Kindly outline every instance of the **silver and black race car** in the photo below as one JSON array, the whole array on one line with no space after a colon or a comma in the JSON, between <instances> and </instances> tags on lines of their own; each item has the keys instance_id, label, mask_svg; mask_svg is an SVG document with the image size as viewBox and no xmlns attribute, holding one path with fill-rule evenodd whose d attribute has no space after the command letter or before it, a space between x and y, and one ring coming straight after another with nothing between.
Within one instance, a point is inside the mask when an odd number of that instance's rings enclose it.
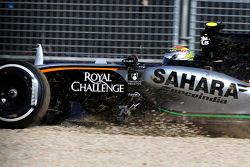
<instances>
[{"instance_id":1,"label":"silver and black race car","mask_svg":"<svg viewBox=\"0 0 250 167\"><path fill-rule=\"evenodd\" d=\"M0 63L0 126L7 128L22 128L45 121L50 122L66 118L70 113L72 107L72 103L76 102L83 106L85 110L92 114L104 114L107 119L113 119L113 115L118 121L124 121L130 113L136 110L146 111L145 107L149 106L172 115L191 117L231 118L238 119L250 119L250 111L249 104L250 100L249 71L250 68L248 59L250 42L243 40L243 36L237 34L231 35L221 33L221 24L217 23L207 23L206 27L201 36L201 44L204 57L194 57L186 47L175 47L169 50L164 57L162 64L147 64L139 63L136 56L130 56L119 63L110 63L103 61L99 61L87 63L54 63L44 64L41 52L41 45L39 45L36 58L35 65L26 62L3 60ZM217 45L221 46L225 40L230 41L230 37L240 47L244 52L242 56L236 55L241 58L233 58L234 52L223 54L217 50Z\"/></svg>"}]
</instances>

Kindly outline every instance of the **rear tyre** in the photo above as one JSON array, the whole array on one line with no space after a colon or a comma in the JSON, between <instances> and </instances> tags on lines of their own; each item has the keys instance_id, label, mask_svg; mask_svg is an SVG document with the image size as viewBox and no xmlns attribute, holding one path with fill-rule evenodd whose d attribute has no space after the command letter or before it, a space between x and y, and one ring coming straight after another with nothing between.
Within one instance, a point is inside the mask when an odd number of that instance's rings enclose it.
<instances>
[{"instance_id":1,"label":"rear tyre","mask_svg":"<svg viewBox=\"0 0 250 167\"><path fill-rule=\"evenodd\" d=\"M50 91L49 84L46 78L36 67L29 63L25 62L9 62L0 66L0 127L5 128L24 128L31 125L35 125L39 124L46 113L49 105L50 99Z\"/></svg>"}]
</instances>

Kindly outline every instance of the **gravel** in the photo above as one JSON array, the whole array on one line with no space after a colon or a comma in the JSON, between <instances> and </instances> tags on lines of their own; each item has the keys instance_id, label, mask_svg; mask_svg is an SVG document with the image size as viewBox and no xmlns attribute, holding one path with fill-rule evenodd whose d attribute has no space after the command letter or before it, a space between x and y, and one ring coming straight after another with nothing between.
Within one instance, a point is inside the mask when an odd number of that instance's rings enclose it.
<instances>
[{"instance_id":1,"label":"gravel","mask_svg":"<svg viewBox=\"0 0 250 167\"><path fill-rule=\"evenodd\" d=\"M86 166L90 167L105 166L120 166L129 167L133 166L137 167L144 166L198 166L196 167L205 166L250 166L250 149L250 139L220 138L212 138L199 136L193 137L171 137L159 136L137 135L126 135L116 132L112 134L99 128L89 128L81 126L39 126L26 129L16 130L1 129L0 138L0 162L2 167L13 166L13 167L32 166ZM117 130L116 128L111 130Z\"/></svg>"},{"instance_id":2,"label":"gravel","mask_svg":"<svg viewBox=\"0 0 250 167\"><path fill-rule=\"evenodd\" d=\"M52 126L39 126L22 129L10 130L12 129L0 129L0 161L1 167L43 166L83 166L94 167L103 166L107 167L118 166L126 167L165 166L198 166L213 166L250 166L250 139L231 138L226 135L214 138L204 129L186 120L178 121L172 119L167 115L163 113L152 113L144 118L138 118L125 124L116 124L103 121L97 121L93 118L89 117L83 120L79 119L72 119L64 122L60 125Z\"/></svg>"}]
</instances>

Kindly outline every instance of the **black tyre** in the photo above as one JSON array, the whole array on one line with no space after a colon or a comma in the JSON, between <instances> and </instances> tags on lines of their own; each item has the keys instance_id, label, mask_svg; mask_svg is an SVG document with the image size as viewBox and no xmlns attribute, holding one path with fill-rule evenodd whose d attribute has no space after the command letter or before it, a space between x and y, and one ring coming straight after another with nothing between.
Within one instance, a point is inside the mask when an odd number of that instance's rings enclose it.
<instances>
[{"instance_id":1,"label":"black tyre","mask_svg":"<svg viewBox=\"0 0 250 167\"><path fill-rule=\"evenodd\" d=\"M9 62L0 66L0 127L5 128L24 128L31 125L35 125L39 124L46 113L49 105L50 99L50 91L49 84L45 76L34 66L26 62Z\"/></svg>"}]
</instances>

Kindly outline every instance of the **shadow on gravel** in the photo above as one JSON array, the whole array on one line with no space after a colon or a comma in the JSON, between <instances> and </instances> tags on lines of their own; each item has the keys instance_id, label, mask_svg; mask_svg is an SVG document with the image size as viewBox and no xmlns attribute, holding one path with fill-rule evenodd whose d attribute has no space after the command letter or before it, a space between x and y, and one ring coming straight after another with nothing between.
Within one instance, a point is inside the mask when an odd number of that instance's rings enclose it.
<instances>
[{"instance_id":1,"label":"shadow on gravel","mask_svg":"<svg viewBox=\"0 0 250 167\"><path fill-rule=\"evenodd\" d=\"M202 127L206 131L209 136L214 137L223 137L242 138L250 138L250 122L245 120L193 120L192 122L197 126Z\"/></svg>"}]
</instances>

